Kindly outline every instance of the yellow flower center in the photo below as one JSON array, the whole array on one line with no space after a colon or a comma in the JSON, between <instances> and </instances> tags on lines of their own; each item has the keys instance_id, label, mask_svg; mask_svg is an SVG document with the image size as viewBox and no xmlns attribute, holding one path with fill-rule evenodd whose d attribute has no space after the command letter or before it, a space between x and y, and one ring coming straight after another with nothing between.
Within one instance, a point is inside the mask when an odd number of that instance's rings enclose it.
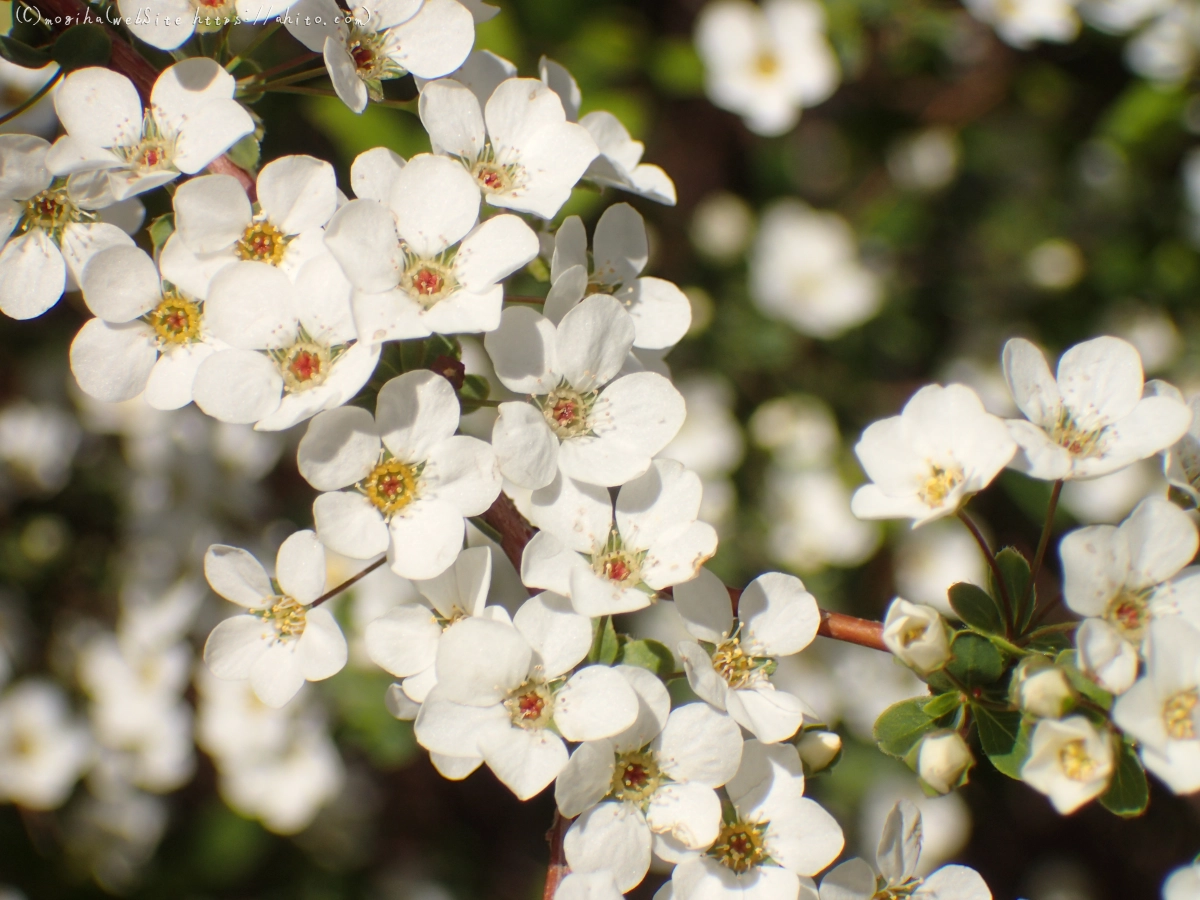
<instances>
[{"instance_id":1,"label":"yellow flower center","mask_svg":"<svg viewBox=\"0 0 1200 900\"><path fill-rule=\"evenodd\" d=\"M401 277L401 288L413 299L428 309L455 291L458 287L452 268L442 261L417 258L410 263Z\"/></svg>"},{"instance_id":2,"label":"yellow flower center","mask_svg":"<svg viewBox=\"0 0 1200 900\"><path fill-rule=\"evenodd\" d=\"M562 440L585 434L590 430L589 414L594 398L594 394L583 394L564 384L544 397L541 406L544 416L552 431Z\"/></svg>"},{"instance_id":3,"label":"yellow flower center","mask_svg":"<svg viewBox=\"0 0 1200 900\"><path fill-rule=\"evenodd\" d=\"M272 624L280 638L299 637L304 631L306 624L306 616L307 608L289 596L282 596L268 609L262 613L264 619Z\"/></svg>"},{"instance_id":4,"label":"yellow flower center","mask_svg":"<svg viewBox=\"0 0 1200 900\"><path fill-rule=\"evenodd\" d=\"M512 691L504 702L514 724L529 731L545 728L549 723L553 713L553 694L544 683L529 681Z\"/></svg>"},{"instance_id":5,"label":"yellow flower center","mask_svg":"<svg viewBox=\"0 0 1200 900\"><path fill-rule=\"evenodd\" d=\"M160 344L177 345L197 341L200 337L201 311L199 303L187 299L174 292L165 293L161 303L145 317L148 322L154 329Z\"/></svg>"},{"instance_id":6,"label":"yellow flower center","mask_svg":"<svg viewBox=\"0 0 1200 900\"><path fill-rule=\"evenodd\" d=\"M773 53L769 51L762 51L757 56L754 63L754 70L760 76L766 78L771 77L779 73L782 67L779 58Z\"/></svg>"},{"instance_id":7,"label":"yellow flower center","mask_svg":"<svg viewBox=\"0 0 1200 900\"><path fill-rule=\"evenodd\" d=\"M716 646L712 658L713 669L734 689L742 688L761 680L765 677L763 672L765 660L747 653L740 643L740 639L734 635Z\"/></svg>"},{"instance_id":8,"label":"yellow flower center","mask_svg":"<svg viewBox=\"0 0 1200 900\"><path fill-rule=\"evenodd\" d=\"M1119 593L1110 601L1105 613L1105 617L1129 642L1137 644L1143 639L1150 618L1145 593L1125 590Z\"/></svg>"},{"instance_id":9,"label":"yellow flower center","mask_svg":"<svg viewBox=\"0 0 1200 900\"><path fill-rule=\"evenodd\" d=\"M79 219L78 210L70 199L65 188L50 188L39 193L25 203L23 230L27 231L33 228L39 228L46 231L53 231Z\"/></svg>"},{"instance_id":10,"label":"yellow flower center","mask_svg":"<svg viewBox=\"0 0 1200 900\"><path fill-rule=\"evenodd\" d=\"M1174 740L1192 740L1197 738L1194 712L1200 701L1200 690L1193 688L1176 693L1168 699L1163 708L1163 721L1168 735Z\"/></svg>"},{"instance_id":11,"label":"yellow flower center","mask_svg":"<svg viewBox=\"0 0 1200 900\"><path fill-rule=\"evenodd\" d=\"M327 379L332 362L331 348L303 339L298 341L290 347L274 353L287 392L295 393L304 391L319 385Z\"/></svg>"},{"instance_id":12,"label":"yellow flower center","mask_svg":"<svg viewBox=\"0 0 1200 900\"><path fill-rule=\"evenodd\" d=\"M1051 434L1051 439L1074 456L1087 458L1101 455L1105 429L1101 428L1088 430L1079 425L1064 408Z\"/></svg>"},{"instance_id":13,"label":"yellow flower center","mask_svg":"<svg viewBox=\"0 0 1200 900\"><path fill-rule=\"evenodd\" d=\"M964 474L961 467L955 466L942 467L936 464L930 464L930 474L918 494L922 502L931 507L938 507L944 504L947 498L964 480Z\"/></svg>"},{"instance_id":14,"label":"yellow flower center","mask_svg":"<svg viewBox=\"0 0 1200 900\"><path fill-rule=\"evenodd\" d=\"M1081 739L1070 740L1059 750L1059 762L1064 773L1069 779L1077 781L1088 781L1094 777L1098 767L1096 761L1088 754L1085 741Z\"/></svg>"},{"instance_id":15,"label":"yellow flower center","mask_svg":"<svg viewBox=\"0 0 1200 900\"><path fill-rule=\"evenodd\" d=\"M417 495L417 478L419 473L417 468L396 459L390 459L378 464L361 484L361 488L367 497L387 518L405 508Z\"/></svg>"},{"instance_id":16,"label":"yellow flower center","mask_svg":"<svg viewBox=\"0 0 1200 900\"><path fill-rule=\"evenodd\" d=\"M768 823L755 823L739 820L734 823L724 825L709 854L726 867L740 874L760 865L767 859L768 855L764 847L763 836Z\"/></svg>"},{"instance_id":17,"label":"yellow flower center","mask_svg":"<svg viewBox=\"0 0 1200 900\"><path fill-rule=\"evenodd\" d=\"M617 756L609 796L619 801L641 804L647 801L661 783L663 779L653 751L630 752Z\"/></svg>"},{"instance_id":18,"label":"yellow flower center","mask_svg":"<svg viewBox=\"0 0 1200 900\"><path fill-rule=\"evenodd\" d=\"M241 260L263 262L278 266L282 260L289 238L271 223L265 220L253 223L244 230L236 245L236 251Z\"/></svg>"}]
</instances>

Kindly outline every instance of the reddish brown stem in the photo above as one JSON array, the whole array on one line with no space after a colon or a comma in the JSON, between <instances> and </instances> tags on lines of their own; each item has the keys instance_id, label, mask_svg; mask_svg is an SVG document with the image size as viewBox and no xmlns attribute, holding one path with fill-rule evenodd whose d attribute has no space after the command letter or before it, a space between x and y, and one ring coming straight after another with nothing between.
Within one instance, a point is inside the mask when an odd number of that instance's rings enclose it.
<instances>
[{"instance_id":1,"label":"reddish brown stem","mask_svg":"<svg viewBox=\"0 0 1200 900\"><path fill-rule=\"evenodd\" d=\"M90 22L99 24L107 30L112 41L111 55L107 67L129 78L137 90L144 104L148 103L159 71L151 62L139 54L123 35L109 24L103 15L80 0L26 0L29 6L37 10L55 33L61 32L70 26L65 23ZM253 177L234 163L228 156L220 156L208 168L210 172L231 175L239 181L253 201L255 198L255 181ZM61 24L53 24L55 18L60 19Z\"/></svg>"},{"instance_id":2,"label":"reddish brown stem","mask_svg":"<svg viewBox=\"0 0 1200 900\"><path fill-rule=\"evenodd\" d=\"M546 838L550 846L550 860L547 870L547 877L542 900L553 900L555 894L560 883L570 870L566 862L563 844L565 835L570 825L573 820L565 818L556 810L551 828L546 834Z\"/></svg>"}]
</instances>

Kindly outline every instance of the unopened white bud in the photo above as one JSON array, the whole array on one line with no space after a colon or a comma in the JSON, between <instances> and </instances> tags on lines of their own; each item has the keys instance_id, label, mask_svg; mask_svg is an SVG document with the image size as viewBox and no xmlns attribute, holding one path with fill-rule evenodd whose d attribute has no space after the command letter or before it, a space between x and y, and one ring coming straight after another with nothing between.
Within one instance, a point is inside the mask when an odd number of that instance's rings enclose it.
<instances>
[{"instance_id":1,"label":"unopened white bud","mask_svg":"<svg viewBox=\"0 0 1200 900\"><path fill-rule=\"evenodd\" d=\"M921 673L927 673L942 667L951 657L947 626L937 610L929 606L914 604L897 597L889 608L884 623L883 640L893 654L906 665Z\"/></svg>"},{"instance_id":2,"label":"unopened white bud","mask_svg":"<svg viewBox=\"0 0 1200 900\"><path fill-rule=\"evenodd\" d=\"M827 731L813 730L803 734L797 744L797 749L806 774L813 774L824 770L836 759L842 748L842 740L838 734Z\"/></svg>"},{"instance_id":3,"label":"unopened white bud","mask_svg":"<svg viewBox=\"0 0 1200 900\"><path fill-rule=\"evenodd\" d=\"M965 741L959 733L952 731L932 733L924 738L918 752L918 774L927 785L939 793L946 794L958 786L964 773L974 764L974 758Z\"/></svg>"},{"instance_id":4,"label":"unopened white bud","mask_svg":"<svg viewBox=\"0 0 1200 900\"><path fill-rule=\"evenodd\" d=\"M1031 659L1019 665L1014 678L1015 700L1022 710L1038 718L1059 719L1072 707L1075 694L1061 668Z\"/></svg>"}]
</instances>

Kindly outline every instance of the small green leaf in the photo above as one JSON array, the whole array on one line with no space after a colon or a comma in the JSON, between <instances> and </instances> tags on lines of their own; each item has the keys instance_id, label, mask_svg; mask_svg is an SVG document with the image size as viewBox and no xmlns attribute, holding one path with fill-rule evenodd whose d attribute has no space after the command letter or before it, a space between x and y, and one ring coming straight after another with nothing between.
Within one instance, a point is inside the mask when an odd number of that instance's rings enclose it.
<instances>
[{"instance_id":1,"label":"small green leaf","mask_svg":"<svg viewBox=\"0 0 1200 900\"><path fill-rule=\"evenodd\" d=\"M1129 818L1141 815L1148 805L1149 795L1148 785L1145 773L1137 754L1129 743L1122 741L1116 752L1114 769L1108 788L1099 798L1099 802L1112 813L1122 817Z\"/></svg>"},{"instance_id":2,"label":"small green leaf","mask_svg":"<svg viewBox=\"0 0 1200 900\"><path fill-rule=\"evenodd\" d=\"M239 167L249 172L253 172L258 166L260 159L260 146L259 141L253 133L240 138L227 152L229 159Z\"/></svg>"},{"instance_id":3,"label":"small green leaf","mask_svg":"<svg viewBox=\"0 0 1200 900\"><path fill-rule=\"evenodd\" d=\"M951 645L953 657L946 665L946 671L968 687L984 686L993 684L999 680L1005 671L1005 661L1000 651L987 638L968 632L960 632L954 639Z\"/></svg>"},{"instance_id":4,"label":"small green leaf","mask_svg":"<svg viewBox=\"0 0 1200 900\"><path fill-rule=\"evenodd\" d=\"M1020 770L1029 754L1029 725L1023 722L1020 711L996 710L974 703L972 709L975 717L982 749L997 770L1011 778L1020 780Z\"/></svg>"},{"instance_id":5,"label":"small green leaf","mask_svg":"<svg viewBox=\"0 0 1200 900\"><path fill-rule=\"evenodd\" d=\"M1114 697L1081 671L1078 665L1077 652L1074 648L1060 652L1056 659L1056 664L1062 667L1072 687L1105 710L1109 710L1113 703Z\"/></svg>"},{"instance_id":6,"label":"small green leaf","mask_svg":"<svg viewBox=\"0 0 1200 900\"><path fill-rule=\"evenodd\" d=\"M611 616L607 616L597 622L595 626L592 649L588 657L589 662L611 665L615 663L621 651L621 640L614 627Z\"/></svg>"},{"instance_id":7,"label":"small green leaf","mask_svg":"<svg viewBox=\"0 0 1200 900\"><path fill-rule=\"evenodd\" d=\"M1036 605L1036 590L1029 590L1029 597L1025 597L1030 578L1030 565L1023 555L1013 547L1006 547L996 555L996 561L1013 607L1013 625L1016 633L1021 633L1028 625ZM993 584L993 595L999 598L999 593Z\"/></svg>"},{"instance_id":8,"label":"small green leaf","mask_svg":"<svg viewBox=\"0 0 1200 900\"><path fill-rule=\"evenodd\" d=\"M1025 645L1027 649L1056 655L1064 650L1071 649L1074 645L1071 633L1060 628L1052 626L1046 628L1042 628L1030 633L1026 638Z\"/></svg>"},{"instance_id":9,"label":"small green leaf","mask_svg":"<svg viewBox=\"0 0 1200 900\"><path fill-rule=\"evenodd\" d=\"M153 219L147 230L152 241L155 252L158 253L162 248L175 229L172 213L168 213Z\"/></svg>"},{"instance_id":10,"label":"small green leaf","mask_svg":"<svg viewBox=\"0 0 1200 900\"><path fill-rule=\"evenodd\" d=\"M42 68L54 60L46 51L35 49L19 41L7 36L0 36L0 57L23 68L36 69Z\"/></svg>"},{"instance_id":11,"label":"small green leaf","mask_svg":"<svg viewBox=\"0 0 1200 900\"><path fill-rule=\"evenodd\" d=\"M930 718L925 709L935 698L923 697L902 701L887 708L877 719L873 728L873 735L882 751L891 756L903 759L925 734L942 727L940 718Z\"/></svg>"},{"instance_id":12,"label":"small green leaf","mask_svg":"<svg viewBox=\"0 0 1200 900\"><path fill-rule=\"evenodd\" d=\"M950 605L966 625L977 631L987 634L1004 634L1005 628L1002 610L995 599L976 585L963 582L951 586L948 593Z\"/></svg>"},{"instance_id":13,"label":"small green leaf","mask_svg":"<svg viewBox=\"0 0 1200 900\"><path fill-rule=\"evenodd\" d=\"M104 26L93 23L82 23L69 27L58 37L51 49L52 58L67 72L87 67L106 65L111 55L111 40Z\"/></svg>"},{"instance_id":14,"label":"small green leaf","mask_svg":"<svg viewBox=\"0 0 1200 900\"><path fill-rule=\"evenodd\" d=\"M644 668L660 676L670 673L674 670L674 658L670 650L662 643L648 639L641 640L628 640L623 643L616 661L621 664Z\"/></svg>"},{"instance_id":15,"label":"small green leaf","mask_svg":"<svg viewBox=\"0 0 1200 900\"><path fill-rule=\"evenodd\" d=\"M963 695L956 691L937 694L930 698L926 704L924 710L925 714L931 718L940 718L957 710L963 702Z\"/></svg>"},{"instance_id":16,"label":"small green leaf","mask_svg":"<svg viewBox=\"0 0 1200 900\"><path fill-rule=\"evenodd\" d=\"M476 401L487 399L490 392L490 385L488 381L485 377L475 374L469 374L465 376L463 386L460 391L460 395L465 399Z\"/></svg>"}]
</instances>

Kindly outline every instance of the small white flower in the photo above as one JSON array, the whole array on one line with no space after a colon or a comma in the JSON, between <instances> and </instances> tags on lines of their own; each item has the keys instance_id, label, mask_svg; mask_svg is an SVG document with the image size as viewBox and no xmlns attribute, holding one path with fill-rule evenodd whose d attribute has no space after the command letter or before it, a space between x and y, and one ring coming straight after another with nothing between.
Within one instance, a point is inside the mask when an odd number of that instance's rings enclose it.
<instances>
[{"instance_id":1,"label":"small white flower","mask_svg":"<svg viewBox=\"0 0 1200 900\"><path fill-rule=\"evenodd\" d=\"M707 848L717 839L721 825L721 804L715 790L735 775L741 755L742 737L736 722L704 703L689 703L669 713L670 699L661 681L647 670L623 666L616 669L628 679L641 700L641 715L631 728L612 738L580 744L556 782L555 795L562 816L577 817L562 842L572 872L610 871L619 889L629 891L644 879L653 853L671 862Z\"/></svg>"},{"instance_id":2,"label":"small white flower","mask_svg":"<svg viewBox=\"0 0 1200 900\"><path fill-rule=\"evenodd\" d=\"M617 888L612 874L607 871L589 873L569 872L560 883L554 895L554 900L622 900L622 894Z\"/></svg>"},{"instance_id":3,"label":"small white flower","mask_svg":"<svg viewBox=\"0 0 1200 900\"><path fill-rule=\"evenodd\" d=\"M1073 0L964 0L965 6L976 18L993 26L998 34L1006 43L1019 48L1027 48L1039 40L1066 43L1074 40L1078 34L1080 25Z\"/></svg>"},{"instance_id":4,"label":"small white flower","mask_svg":"<svg viewBox=\"0 0 1200 900\"><path fill-rule=\"evenodd\" d=\"M814 729L803 732L796 744L806 774L811 775L825 770L837 759L843 748L843 742L840 736L835 732Z\"/></svg>"},{"instance_id":5,"label":"small white flower","mask_svg":"<svg viewBox=\"0 0 1200 900\"><path fill-rule=\"evenodd\" d=\"M1187 623L1170 620L1159 620L1151 623L1149 631L1146 673L1115 702L1112 713L1114 723L1141 744L1140 754L1144 764L1176 793L1189 793L1200 790L1200 632Z\"/></svg>"},{"instance_id":6,"label":"small white flower","mask_svg":"<svg viewBox=\"0 0 1200 900\"><path fill-rule=\"evenodd\" d=\"M1200 505L1200 414L1200 394L1192 398L1187 404L1192 413L1192 418L1188 429L1177 442L1166 450L1163 456L1163 471L1170 485L1180 490L1190 497L1195 504ZM1174 387L1164 382L1151 382L1157 389L1158 394L1171 397L1184 403L1183 395Z\"/></svg>"},{"instance_id":7,"label":"small white flower","mask_svg":"<svg viewBox=\"0 0 1200 900\"><path fill-rule=\"evenodd\" d=\"M255 22L275 18L292 6L295 0L118 0L117 6L122 21L134 36L160 50L173 50L181 46L197 31L203 34L218 31L231 22Z\"/></svg>"},{"instance_id":8,"label":"small white flower","mask_svg":"<svg viewBox=\"0 0 1200 900\"><path fill-rule=\"evenodd\" d=\"M543 56L539 62L540 79L557 94L562 102L568 121L580 123L591 135L599 148L599 154L589 166L583 177L602 187L613 187L631 192L669 206L675 205L677 199L674 182L661 167L640 162L645 149L643 142L634 140L619 119L608 111L594 111L579 118L579 109L582 99L581 91L569 71L559 64Z\"/></svg>"},{"instance_id":9,"label":"small white flower","mask_svg":"<svg viewBox=\"0 0 1200 900\"><path fill-rule=\"evenodd\" d=\"M769 572L752 581L740 595L736 624L727 588L714 574L703 568L695 579L676 586L674 593L676 607L691 634L705 645L692 641L679 642L677 649L693 691L716 708L725 711L763 743L774 743L792 737L804 721L804 703L791 694L777 689L769 680L776 658L796 654L809 645L815 637L821 620L817 602L797 577Z\"/></svg>"},{"instance_id":10,"label":"small white flower","mask_svg":"<svg viewBox=\"0 0 1200 900\"><path fill-rule=\"evenodd\" d=\"M458 68L471 52L475 36L472 12L455 0L365 0L349 15L332 0L298 0L285 20L286 29L311 51L322 53L335 92L350 109L360 114L370 101L384 100L382 82L410 73L424 79L443 77Z\"/></svg>"},{"instance_id":11,"label":"small white flower","mask_svg":"<svg viewBox=\"0 0 1200 900\"><path fill-rule=\"evenodd\" d=\"M457 158L473 176L487 201L493 205L530 213L548 219L556 214L598 152L594 140L583 126L568 121L557 94L536 79L509 78L498 85L484 105L468 87L449 78L427 83L421 93L419 105L421 120L430 136L434 152Z\"/></svg>"},{"instance_id":12,"label":"small white flower","mask_svg":"<svg viewBox=\"0 0 1200 900\"><path fill-rule=\"evenodd\" d=\"M759 309L769 317L786 322L804 334L823 339L832 339L875 316L882 303L882 287L877 276L860 262L853 232L847 222L835 213L815 211L796 200L784 200L774 204L765 212L750 260L751 295Z\"/></svg>"},{"instance_id":13,"label":"small white flower","mask_svg":"<svg viewBox=\"0 0 1200 900\"><path fill-rule=\"evenodd\" d=\"M1030 754L1021 771L1022 780L1047 796L1060 814L1067 815L1105 791L1114 767L1113 744L1108 733L1097 729L1087 718L1077 715L1060 720L1041 719L1033 730Z\"/></svg>"},{"instance_id":14,"label":"small white flower","mask_svg":"<svg viewBox=\"0 0 1200 900\"><path fill-rule=\"evenodd\" d=\"M1019 664L1012 677L1012 693L1017 704L1024 712L1039 718L1060 719L1072 706L1076 695L1062 669L1049 663L1043 656L1029 656Z\"/></svg>"},{"instance_id":15,"label":"small white flower","mask_svg":"<svg viewBox=\"0 0 1200 900\"><path fill-rule=\"evenodd\" d=\"M46 166L53 174L73 176L99 172L95 189L119 201L175 180L181 174L196 174L255 128L249 113L234 99L235 79L212 59L194 58L179 62L162 72L152 89L150 107L146 110L131 80L109 69L94 67L79 69L66 76L55 97L55 108L67 134L57 140L47 155Z\"/></svg>"},{"instance_id":16,"label":"small white flower","mask_svg":"<svg viewBox=\"0 0 1200 900\"><path fill-rule=\"evenodd\" d=\"M485 604L491 583L492 564L491 549L485 546L462 550L454 564L440 575L428 580L415 582L415 587L429 603L401 603L368 624L365 630L366 649L372 661L391 674L404 680L398 686L410 703L420 704L436 684L436 663L437 649L444 632L466 617L486 615Z\"/></svg>"},{"instance_id":17,"label":"small white flower","mask_svg":"<svg viewBox=\"0 0 1200 900\"><path fill-rule=\"evenodd\" d=\"M667 378L651 371L620 375L636 336L633 319L615 298L597 294L576 305L558 323L525 307L506 308L499 328L485 336L485 345L500 381L510 390L531 396L531 402L502 402L491 439L505 477L516 485L535 490L549 487L560 475L589 484L619 486L646 472L652 458L676 435L685 418L685 402Z\"/></svg>"},{"instance_id":18,"label":"small white flower","mask_svg":"<svg viewBox=\"0 0 1200 900\"><path fill-rule=\"evenodd\" d=\"M497 498L502 483L491 447L476 438L456 434L460 412L458 399L448 380L428 370L416 370L390 380L379 390L375 417L359 407L344 407L319 414L311 423L297 451L299 472L322 493L312 507L320 540L335 551L351 558L366 559L386 552L393 571L405 578L431 579L448 569L462 550L466 517L483 514Z\"/></svg>"},{"instance_id":19,"label":"small white flower","mask_svg":"<svg viewBox=\"0 0 1200 900\"><path fill-rule=\"evenodd\" d=\"M18 478L42 491L50 492L62 489L70 478L71 466L82 437L78 421L66 411L47 405L36 405L26 400L19 400L0 410L0 458Z\"/></svg>"},{"instance_id":20,"label":"small white flower","mask_svg":"<svg viewBox=\"0 0 1200 900\"><path fill-rule=\"evenodd\" d=\"M947 625L938 611L932 607L911 603L897 596L889 607L884 622L883 640L891 652L906 665L922 673L928 673L939 668L949 660L951 655Z\"/></svg>"},{"instance_id":21,"label":"small white flower","mask_svg":"<svg viewBox=\"0 0 1200 900\"><path fill-rule=\"evenodd\" d=\"M0 134L0 220L6 241L0 253L0 311L15 319L29 319L43 314L57 302L65 290L76 287L81 270L92 254L113 245L133 246L128 234L140 226L144 210L137 199L114 205L110 196L96 205L108 207L96 213L86 197L73 193L68 179L56 179L44 165L50 145L42 138L19 134Z\"/></svg>"},{"instance_id":22,"label":"small white flower","mask_svg":"<svg viewBox=\"0 0 1200 900\"><path fill-rule=\"evenodd\" d=\"M256 695L268 706L281 707L294 697L306 681L317 681L333 676L345 666L348 646L336 621L327 608L310 606L324 590L326 574L324 549L312 531L296 531L278 549L275 579L271 579L258 561L248 551L223 545L211 545L205 556L205 575L214 592L248 611L224 620L215 627L204 646L204 660L214 675L227 680L249 679Z\"/></svg>"},{"instance_id":23,"label":"small white flower","mask_svg":"<svg viewBox=\"0 0 1200 900\"><path fill-rule=\"evenodd\" d=\"M953 515L969 496L985 488L1012 458L1017 448L1002 420L986 412L977 395L970 388L956 384L944 386L934 384L922 388L908 402L900 415L870 424L854 450L872 483L859 488L852 498L852 511L861 518L912 518L914 527L944 516Z\"/></svg>"},{"instance_id":24,"label":"small white flower","mask_svg":"<svg viewBox=\"0 0 1200 900\"><path fill-rule=\"evenodd\" d=\"M1173 86L1184 81L1194 68L1197 60L1196 34L1200 21L1196 8L1189 3L1173 3L1126 43L1124 55L1126 64L1131 70L1148 79Z\"/></svg>"},{"instance_id":25,"label":"small white flower","mask_svg":"<svg viewBox=\"0 0 1200 900\"><path fill-rule=\"evenodd\" d=\"M192 402L192 388L199 363L224 346L212 337L205 324L203 297L193 297L175 286L174 255L164 252L158 266L141 248L115 245L94 255L79 278L85 301L96 317L83 325L70 347L70 364L78 384L88 395L107 402L119 402L146 392L146 401L155 409L177 409Z\"/></svg>"},{"instance_id":26,"label":"small white flower","mask_svg":"<svg viewBox=\"0 0 1200 900\"><path fill-rule=\"evenodd\" d=\"M974 757L962 736L954 731L932 732L921 740L917 758L917 772L923 782L939 794L947 794L958 786L963 776L974 763Z\"/></svg>"},{"instance_id":27,"label":"small white flower","mask_svg":"<svg viewBox=\"0 0 1200 900\"><path fill-rule=\"evenodd\" d=\"M1200 896L1200 865L1194 862L1173 871L1163 884L1162 893L1163 900L1197 900Z\"/></svg>"},{"instance_id":28,"label":"small white flower","mask_svg":"<svg viewBox=\"0 0 1200 900\"><path fill-rule=\"evenodd\" d=\"M672 347L685 335L691 323L691 308L688 299L674 283L653 277L639 277L649 258L649 249L644 220L630 205L622 203L608 207L597 222L593 239L592 272L589 277L586 233L580 217L572 216L565 220L556 234L551 267L551 285L543 312L555 325L588 294L609 293L622 304L632 317L635 328L633 346L644 349L660 349Z\"/></svg>"},{"instance_id":29,"label":"small white flower","mask_svg":"<svg viewBox=\"0 0 1200 900\"><path fill-rule=\"evenodd\" d=\"M702 487L698 476L671 460L655 460L645 474L623 485L613 506L606 489L580 483L559 476L549 488L534 493L530 513L533 523L542 529L525 547L520 574L525 585L543 588L570 597L576 612L592 617L632 611L649 606L657 590L691 580L716 550L717 534L710 525L697 521Z\"/></svg>"},{"instance_id":30,"label":"small white flower","mask_svg":"<svg viewBox=\"0 0 1200 900\"><path fill-rule=\"evenodd\" d=\"M876 853L876 870L862 858L854 858L837 866L821 881L820 900L871 900L882 897L910 897L914 900L992 900L992 895L979 873L968 867L955 865L945 866L923 878L916 875L923 839L921 815L916 806L907 800L900 800L887 816Z\"/></svg>"},{"instance_id":31,"label":"small white flower","mask_svg":"<svg viewBox=\"0 0 1200 900\"><path fill-rule=\"evenodd\" d=\"M1140 358L1135 348L1127 342L1114 337L1101 337L1077 345L1062 354L1055 380L1040 349L1020 337L1007 342L1003 354L1003 372L1017 404L1028 420L1009 420L1009 428L1020 449L1010 466L1035 478L1049 480L1093 477L1113 472L1172 445L1183 436L1191 421L1191 410L1181 401L1145 385Z\"/></svg>"},{"instance_id":32,"label":"small white flower","mask_svg":"<svg viewBox=\"0 0 1200 900\"><path fill-rule=\"evenodd\" d=\"M591 621L572 612L565 598L540 593L521 606L512 623L481 617L466 618L443 634L436 657L437 686L428 694L415 721L416 740L434 754L462 761L462 775L452 769L449 777L463 777L483 760L521 801L536 795L556 778L569 761L564 741L595 741L618 734L633 725L639 714L638 696L625 678L613 668L598 665L586 666L567 679L566 674L586 656L591 642Z\"/></svg>"},{"instance_id":33,"label":"small white flower","mask_svg":"<svg viewBox=\"0 0 1200 900\"><path fill-rule=\"evenodd\" d=\"M743 116L749 130L768 136L783 134L796 124L802 108L815 106L829 97L840 82L839 64L825 33L825 17L821 5L811 0L767 0L761 7L745 0L716 0L705 7L696 21L696 48L705 65L707 94L714 104Z\"/></svg>"},{"instance_id":34,"label":"small white flower","mask_svg":"<svg viewBox=\"0 0 1200 900\"><path fill-rule=\"evenodd\" d=\"M356 159L358 199L345 204L329 222L325 242L356 289L353 303L359 330L373 341L426 337L432 333L490 332L500 326L503 289L501 281L537 256L538 239L531 229L514 214L495 215L479 223L480 196L470 175L461 166L446 158L422 153L404 164L399 158L382 157L378 148Z\"/></svg>"},{"instance_id":35,"label":"small white flower","mask_svg":"<svg viewBox=\"0 0 1200 900\"><path fill-rule=\"evenodd\" d=\"M677 865L671 879L674 900L778 900L801 897L807 900L816 896L816 886L810 878L830 864L843 849L844 837L836 821L816 802L803 796L805 782L796 748L789 744L766 745L754 740L746 741L737 774L724 786L733 807L712 847L703 855L687 858Z\"/></svg>"},{"instance_id":36,"label":"small white flower","mask_svg":"<svg viewBox=\"0 0 1200 900\"><path fill-rule=\"evenodd\" d=\"M0 799L31 809L55 809L65 801L90 759L92 748L87 728L72 717L63 693L57 685L39 678L18 682L0 698Z\"/></svg>"},{"instance_id":37,"label":"small white flower","mask_svg":"<svg viewBox=\"0 0 1200 900\"><path fill-rule=\"evenodd\" d=\"M1152 496L1143 500L1119 527L1103 525L1081 528L1066 535L1060 544L1066 605L1074 612L1087 618L1076 636L1081 662L1110 692L1121 693L1129 687L1136 675L1136 658L1151 621L1162 616L1181 615L1194 625L1200 625L1200 569L1185 568L1194 558L1200 539L1190 517L1164 497ZM1116 637L1128 644L1114 653L1110 650Z\"/></svg>"}]
</instances>

